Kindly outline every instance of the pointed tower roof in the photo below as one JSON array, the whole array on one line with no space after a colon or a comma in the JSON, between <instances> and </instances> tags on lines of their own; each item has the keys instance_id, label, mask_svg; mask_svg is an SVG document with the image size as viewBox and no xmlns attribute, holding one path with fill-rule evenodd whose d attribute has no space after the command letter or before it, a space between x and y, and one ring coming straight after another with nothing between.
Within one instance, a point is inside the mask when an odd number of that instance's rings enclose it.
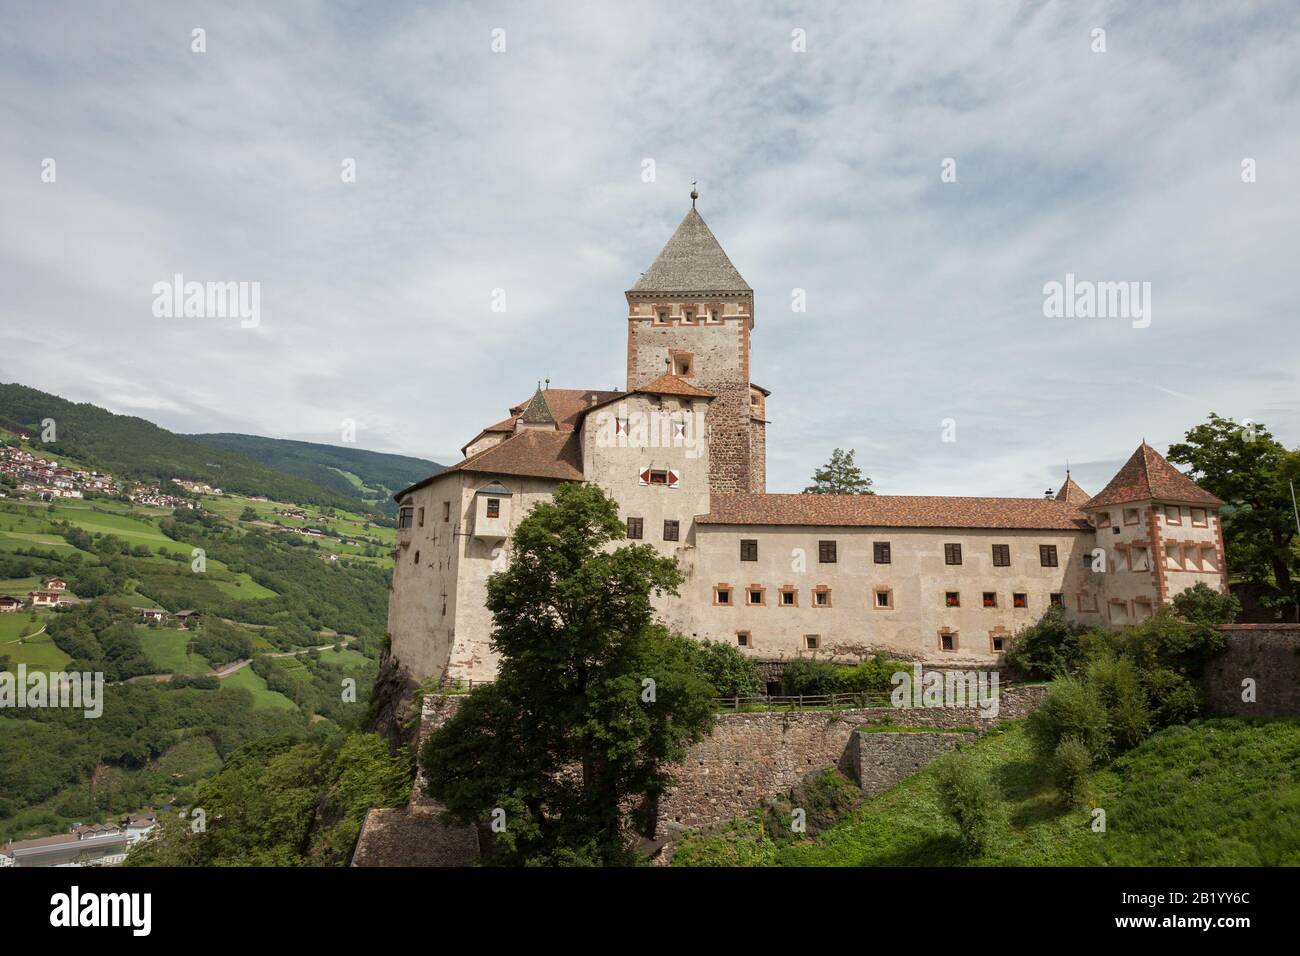
<instances>
[{"instance_id":1,"label":"pointed tower roof","mask_svg":"<svg viewBox=\"0 0 1300 956\"><path fill-rule=\"evenodd\" d=\"M543 390L539 382L537 390L532 398L525 407L518 420L521 425L548 425L555 426L556 422L548 404Z\"/></svg>"},{"instance_id":2,"label":"pointed tower roof","mask_svg":"<svg viewBox=\"0 0 1300 956\"><path fill-rule=\"evenodd\" d=\"M1078 506L1087 503L1090 497L1078 484L1074 482L1067 471L1066 480L1055 496L1055 500L1062 501Z\"/></svg>"},{"instance_id":3,"label":"pointed tower roof","mask_svg":"<svg viewBox=\"0 0 1300 956\"><path fill-rule=\"evenodd\" d=\"M752 289L735 268L716 238L696 209L692 207L653 263L628 292L636 293L685 292L735 292L752 293Z\"/></svg>"},{"instance_id":4,"label":"pointed tower roof","mask_svg":"<svg viewBox=\"0 0 1300 956\"><path fill-rule=\"evenodd\" d=\"M1173 466L1144 441L1117 474L1099 494L1086 503L1088 509L1150 499L1215 507L1224 504L1221 500L1202 488Z\"/></svg>"}]
</instances>

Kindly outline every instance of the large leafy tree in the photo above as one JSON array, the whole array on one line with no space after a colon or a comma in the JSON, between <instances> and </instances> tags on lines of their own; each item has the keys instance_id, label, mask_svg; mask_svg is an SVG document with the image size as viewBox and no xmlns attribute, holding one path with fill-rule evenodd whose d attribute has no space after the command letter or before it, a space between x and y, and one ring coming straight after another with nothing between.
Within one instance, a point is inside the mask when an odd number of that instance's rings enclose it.
<instances>
[{"instance_id":1,"label":"large leafy tree","mask_svg":"<svg viewBox=\"0 0 1300 956\"><path fill-rule=\"evenodd\" d=\"M866 495L873 495L871 479L864 476L855 462L855 449L845 451L837 447L833 451L829 462L815 471L813 477L813 484L803 489L806 494Z\"/></svg>"},{"instance_id":2,"label":"large leafy tree","mask_svg":"<svg viewBox=\"0 0 1300 956\"><path fill-rule=\"evenodd\" d=\"M682 578L674 559L663 558L649 545L610 547L625 534L616 503L594 485L565 484L558 488L553 501L535 505L513 534L510 567L489 579L487 606L494 616L493 645L500 655L496 683L475 689L446 724L431 736L422 754L429 792L462 822L497 823L494 851L501 863L627 863L632 822L652 834L657 803L670 781L668 766L684 757L688 745L706 735L713 722L712 688L696 663L699 655L687 639L671 635L654 623L651 593L675 593Z\"/></svg>"},{"instance_id":3,"label":"large leafy tree","mask_svg":"<svg viewBox=\"0 0 1300 956\"><path fill-rule=\"evenodd\" d=\"M1190 467L1193 480L1229 504L1222 517L1228 565L1233 574L1261 583L1271 577L1280 603L1287 607L1288 615L1294 619L1297 613L1297 591L1295 579L1300 563L1295 547L1297 530L1289 483L1300 482L1300 452L1287 450L1263 425L1242 425L1211 413L1208 421L1189 429L1183 442L1170 445L1168 460Z\"/></svg>"}]
</instances>

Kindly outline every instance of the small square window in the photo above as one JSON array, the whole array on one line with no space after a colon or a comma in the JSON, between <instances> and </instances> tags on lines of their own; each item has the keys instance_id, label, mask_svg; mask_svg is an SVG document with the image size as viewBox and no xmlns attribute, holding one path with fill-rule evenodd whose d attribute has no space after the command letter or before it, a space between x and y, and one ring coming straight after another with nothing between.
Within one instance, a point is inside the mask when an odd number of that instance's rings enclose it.
<instances>
[{"instance_id":1,"label":"small square window","mask_svg":"<svg viewBox=\"0 0 1300 956\"><path fill-rule=\"evenodd\" d=\"M732 591L730 585L720 585L715 587L715 604L722 606L730 606L732 603Z\"/></svg>"},{"instance_id":2,"label":"small square window","mask_svg":"<svg viewBox=\"0 0 1300 956\"><path fill-rule=\"evenodd\" d=\"M874 592L875 596L875 606L878 608L892 608L892 591L885 589L879 589Z\"/></svg>"},{"instance_id":3,"label":"small square window","mask_svg":"<svg viewBox=\"0 0 1300 956\"><path fill-rule=\"evenodd\" d=\"M983 592L982 597L982 605L986 608L995 608L998 606L997 601L997 592Z\"/></svg>"},{"instance_id":4,"label":"small square window","mask_svg":"<svg viewBox=\"0 0 1300 956\"><path fill-rule=\"evenodd\" d=\"M780 602L781 606L789 607L793 607L797 606L797 590L792 587L783 587L780 592Z\"/></svg>"},{"instance_id":5,"label":"small square window","mask_svg":"<svg viewBox=\"0 0 1300 956\"><path fill-rule=\"evenodd\" d=\"M629 517L627 520L627 538L636 540L643 538L643 518L639 517Z\"/></svg>"},{"instance_id":6,"label":"small square window","mask_svg":"<svg viewBox=\"0 0 1300 956\"><path fill-rule=\"evenodd\" d=\"M740 561L758 561L758 543L756 539L742 539L740 542Z\"/></svg>"},{"instance_id":7,"label":"small square window","mask_svg":"<svg viewBox=\"0 0 1300 956\"><path fill-rule=\"evenodd\" d=\"M992 553L993 565L996 567L1006 567L1010 566L1010 553L1008 544L994 544L992 547Z\"/></svg>"},{"instance_id":8,"label":"small square window","mask_svg":"<svg viewBox=\"0 0 1300 956\"><path fill-rule=\"evenodd\" d=\"M873 542L873 559L875 564L891 564L891 551L890 542Z\"/></svg>"},{"instance_id":9,"label":"small square window","mask_svg":"<svg viewBox=\"0 0 1300 956\"><path fill-rule=\"evenodd\" d=\"M949 543L944 545L945 565L962 565L962 556L961 545L958 543Z\"/></svg>"},{"instance_id":10,"label":"small square window","mask_svg":"<svg viewBox=\"0 0 1300 956\"><path fill-rule=\"evenodd\" d=\"M1140 523L1140 516L1138 508L1123 508L1123 521L1124 525L1136 525Z\"/></svg>"},{"instance_id":11,"label":"small square window","mask_svg":"<svg viewBox=\"0 0 1300 956\"><path fill-rule=\"evenodd\" d=\"M1058 567L1058 554L1056 545L1040 545L1040 564L1044 567Z\"/></svg>"},{"instance_id":12,"label":"small square window","mask_svg":"<svg viewBox=\"0 0 1300 956\"><path fill-rule=\"evenodd\" d=\"M663 540L668 541L678 541L680 525L678 520L664 520Z\"/></svg>"},{"instance_id":13,"label":"small square window","mask_svg":"<svg viewBox=\"0 0 1300 956\"><path fill-rule=\"evenodd\" d=\"M959 592L951 591L953 592L945 592L945 607L960 607L960 596Z\"/></svg>"},{"instance_id":14,"label":"small square window","mask_svg":"<svg viewBox=\"0 0 1300 956\"><path fill-rule=\"evenodd\" d=\"M825 608L831 607L831 591L828 587L821 586L813 590L813 595L814 607Z\"/></svg>"},{"instance_id":15,"label":"small square window","mask_svg":"<svg viewBox=\"0 0 1300 956\"><path fill-rule=\"evenodd\" d=\"M487 502L486 511L487 518L500 518L500 499L493 498L489 498Z\"/></svg>"},{"instance_id":16,"label":"small square window","mask_svg":"<svg viewBox=\"0 0 1300 956\"><path fill-rule=\"evenodd\" d=\"M992 653L1002 653L1005 648L1005 638L1001 636L991 636L990 643Z\"/></svg>"},{"instance_id":17,"label":"small square window","mask_svg":"<svg viewBox=\"0 0 1300 956\"><path fill-rule=\"evenodd\" d=\"M760 606L765 604L765 590L761 587L751 585L746 591L747 599L747 604L753 606Z\"/></svg>"},{"instance_id":18,"label":"small square window","mask_svg":"<svg viewBox=\"0 0 1300 956\"><path fill-rule=\"evenodd\" d=\"M805 649L811 650L815 650L819 649L820 643L820 635L804 635L804 641Z\"/></svg>"},{"instance_id":19,"label":"small square window","mask_svg":"<svg viewBox=\"0 0 1300 956\"><path fill-rule=\"evenodd\" d=\"M950 652L957 650L957 635L953 632L941 632L939 636L940 638L940 650Z\"/></svg>"},{"instance_id":20,"label":"small square window","mask_svg":"<svg viewBox=\"0 0 1300 956\"><path fill-rule=\"evenodd\" d=\"M737 645L741 647L751 647L751 634L747 631L737 632Z\"/></svg>"},{"instance_id":21,"label":"small square window","mask_svg":"<svg viewBox=\"0 0 1300 956\"><path fill-rule=\"evenodd\" d=\"M1013 593L1013 608L1028 608L1027 594L1023 592Z\"/></svg>"},{"instance_id":22,"label":"small square window","mask_svg":"<svg viewBox=\"0 0 1300 956\"><path fill-rule=\"evenodd\" d=\"M1053 606L1064 606L1063 594L1059 592L1054 592L1050 594L1050 604Z\"/></svg>"},{"instance_id":23,"label":"small square window","mask_svg":"<svg viewBox=\"0 0 1300 956\"><path fill-rule=\"evenodd\" d=\"M836 563L837 559L837 543L833 540L823 540L819 542L819 563Z\"/></svg>"}]
</instances>

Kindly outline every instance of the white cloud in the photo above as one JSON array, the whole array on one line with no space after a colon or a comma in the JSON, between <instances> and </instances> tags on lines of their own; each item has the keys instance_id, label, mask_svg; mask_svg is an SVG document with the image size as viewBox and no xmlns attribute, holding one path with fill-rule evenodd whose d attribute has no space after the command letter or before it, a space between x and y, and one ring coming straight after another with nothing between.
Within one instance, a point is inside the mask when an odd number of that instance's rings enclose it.
<instances>
[{"instance_id":1,"label":"white cloud","mask_svg":"<svg viewBox=\"0 0 1300 956\"><path fill-rule=\"evenodd\" d=\"M1300 219L1295 179L1298 11L1282 2L1261 5L967 4L653 6L633 3L392 6L352 11L317 5L31 5L0 32L0 209L0 336L7 378L180 428L329 439L344 417L357 420L359 445L446 460L483 425L497 420L543 376L562 386L608 387L624 382L624 291L649 264L686 209L690 180L700 179L701 210L758 296L752 375L770 390L769 488L796 491L835 445L853 446L881 492L1034 495L1059 483L1065 459L1092 492L1144 437L1159 447L1213 411L1264 421L1288 443L1300 441L1292 276ZM188 278L262 282L262 327L248 331L214 320L154 320L149 287L178 271ZM1112 320L1045 320L1041 287L1069 271L1087 279L1151 281L1155 308L1150 329ZM207 29L208 53L189 52L191 27ZM958 443L939 443L939 421L958 420ZM58 160L58 184L40 183L40 160ZM809 312L789 312L791 288L807 289ZM1242 157L1258 160L1258 183L1240 182ZM1107 53L1088 49L1093 26L1107 28ZM957 159L958 183L939 182L943 158ZM492 28L507 29L507 53L490 53ZM790 52L792 28L807 30L808 53ZM642 158L656 159L658 182L640 182ZM342 159L357 160L357 183L339 181ZM496 287L507 290L507 313L489 311Z\"/></svg>"}]
</instances>

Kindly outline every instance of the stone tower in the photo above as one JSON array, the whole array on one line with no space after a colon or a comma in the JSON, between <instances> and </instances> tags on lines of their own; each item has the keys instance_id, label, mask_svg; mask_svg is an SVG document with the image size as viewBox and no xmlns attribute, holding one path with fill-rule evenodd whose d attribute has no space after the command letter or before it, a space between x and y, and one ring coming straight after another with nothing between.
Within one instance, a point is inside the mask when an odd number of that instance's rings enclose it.
<instances>
[{"instance_id":1,"label":"stone tower","mask_svg":"<svg viewBox=\"0 0 1300 956\"><path fill-rule=\"evenodd\" d=\"M690 210L648 270L626 294L628 305L627 389L632 390L670 372L714 394L708 413L711 493L765 492L765 402L768 392L750 383L750 335L754 325L753 290L738 272L694 206L695 192Z\"/></svg>"}]
</instances>

